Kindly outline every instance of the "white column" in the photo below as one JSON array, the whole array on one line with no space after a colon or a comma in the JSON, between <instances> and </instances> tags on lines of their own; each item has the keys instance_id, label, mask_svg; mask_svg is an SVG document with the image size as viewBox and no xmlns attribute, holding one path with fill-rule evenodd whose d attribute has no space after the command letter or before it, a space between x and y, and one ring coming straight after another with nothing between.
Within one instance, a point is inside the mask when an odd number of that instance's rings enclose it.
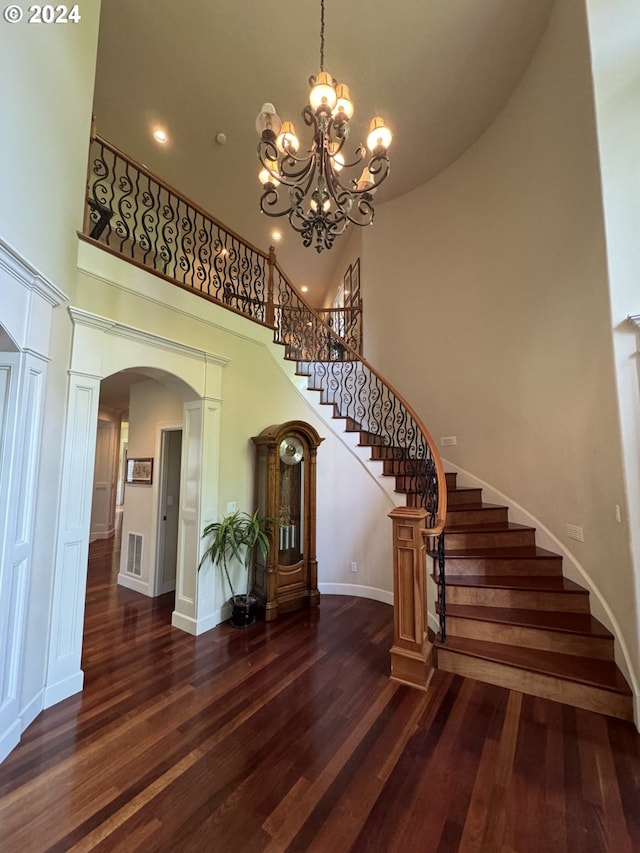
<instances>
[{"instance_id":1,"label":"white column","mask_svg":"<svg viewBox=\"0 0 640 853\"><path fill-rule=\"evenodd\" d=\"M182 455L175 610L172 617L172 625L197 636L221 622L220 603L216 609L216 598L213 574L198 571L202 545L201 536L204 525L217 516L217 504L220 437L220 399L206 399L185 403Z\"/></svg>"},{"instance_id":2,"label":"white column","mask_svg":"<svg viewBox=\"0 0 640 853\"><path fill-rule=\"evenodd\" d=\"M44 706L48 707L81 690L83 683L81 661L90 519L100 382L100 377L71 372L70 379L63 464L63 475L54 578L51 635Z\"/></svg>"},{"instance_id":3,"label":"white column","mask_svg":"<svg viewBox=\"0 0 640 853\"><path fill-rule=\"evenodd\" d=\"M0 516L4 521L0 544L0 760L16 745L24 728L41 709L40 700L36 698L34 712L20 708L20 692L33 547L36 489L39 463L47 361L31 353L12 354L2 353L0 368L0 445L2 449L0 484Z\"/></svg>"}]
</instances>

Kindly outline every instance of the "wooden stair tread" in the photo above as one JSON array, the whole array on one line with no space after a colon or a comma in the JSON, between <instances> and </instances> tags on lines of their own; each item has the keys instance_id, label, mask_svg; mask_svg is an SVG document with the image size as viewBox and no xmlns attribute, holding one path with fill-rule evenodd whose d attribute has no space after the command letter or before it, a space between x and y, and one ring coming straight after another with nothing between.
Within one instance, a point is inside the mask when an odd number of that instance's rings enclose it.
<instances>
[{"instance_id":1,"label":"wooden stair tread","mask_svg":"<svg viewBox=\"0 0 640 853\"><path fill-rule=\"evenodd\" d=\"M452 575L445 578L447 587L452 586L466 586L496 589L514 589L536 591L553 591L588 595L588 591L573 581L563 576L509 575Z\"/></svg>"},{"instance_id":2,"label":"wooden stair tread","mask_svg":"<svg viewBox=\"0 0 640 853\"><path fill-rule=\"evenodd\" d=\"M444 644L436 640L434 646L445 651L491 661L601 689L629 696L633 693L615 662L523 647L519 647L486 641L468 639L449 636Z\"/></svg>"},{"instance_id":3,"label":"wooden stair tread","mask_svg":"<svg viewBox=\"0 0 640 853\"><path fill-rule=\"evenodd\" d=\"M508 509L507 505L499 505L483 502L475 502L472 503L461 505L448 506L447 512L456 513L462 513L470 511L492 510L501 509Z\"/></svg>"},{"instance_id":4,"label":"wooden stair tread","mask_svg":"<svg viewBox=\"0 0 640 853\"><path fill-rule=\"evenodd\" d=\"M560 555L537 546L522 546L510 547L499 547L464 549L458 549L447 551L447 559L469 559L469 560L486 558L489 559L525 559L529 558L542 559L560 559ZM435 551L430 551L430 556L436 556Z\"/></svg>"},{"instance_id":5,"label":"wooden stair tread","mask_svg":"<svg viewBox=\"0 0 640 853\"><path fill-rule=\"evenodd\" d=\"M559 632L582 634L594 637L614 638L611 632L589 613L560 612L476 605L449 604L447 608L447 616L465 619L472 619L538 629L549 629Z\"/></svg>"},{"instance_id":6,"label":"wooden stair tread","mask_svg":"<svg viewBox=\"0 0 640 853\"><path fill-rule=\"evenodd\" d=\"M480 511L489 505L475 501L474 502L455 504L448 502L447 509L447 513L473 511ZM498 508L497 505L490 508Z\"/></svg>"},{"instance_id":7,"label":"wooden stair tread","mask_svg":"<svg viewBox=\"0 0 640 853\"><path fill-rule=\"evenodd\" d=\"M509 532L535 531L534 527L519 524L512 522L499 522L491 524L479 524L461 525L450 529L445 526L445 533L449 532L453 535L459 535L463 533L478 533Z\"/></svg>"}]
</instances>

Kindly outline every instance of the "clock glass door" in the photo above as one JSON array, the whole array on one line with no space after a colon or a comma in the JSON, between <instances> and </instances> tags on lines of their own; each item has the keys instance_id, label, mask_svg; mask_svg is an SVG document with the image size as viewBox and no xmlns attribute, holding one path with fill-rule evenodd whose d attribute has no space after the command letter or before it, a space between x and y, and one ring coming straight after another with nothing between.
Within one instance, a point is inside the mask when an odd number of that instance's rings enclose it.
<instances>
[{"instance_id":1,"label":"clock glass door","mask_svg":"<svg viewBox=\"0 0 640 853\"><path fill-rule=\"evenodd\" d=\"M279 544L278 563L283 566L293 566L302 561L304 536L303 526L304 510L304 492L303 483L304 447L298 438L291 436L283 438L279 448L280 463L279 528Z\"/></svg>"}]
</instances>

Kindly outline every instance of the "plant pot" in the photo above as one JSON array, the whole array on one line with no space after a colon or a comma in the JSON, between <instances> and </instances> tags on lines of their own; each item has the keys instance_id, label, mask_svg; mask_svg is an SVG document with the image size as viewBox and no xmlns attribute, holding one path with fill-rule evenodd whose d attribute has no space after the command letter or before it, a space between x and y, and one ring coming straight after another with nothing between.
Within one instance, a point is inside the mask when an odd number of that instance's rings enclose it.
<instances>
[{"instance_id":1,"label":"plant pot","mask_svg":"<svg viewBox=\"0 0 640 853\"><path fill-rule=\"evenodd\" d=\"M230 622L234 627L245 628L256 622L257 610L257 598L252 594L236 595L231 599L232 611Z\"/></svg>"}]
</instances>

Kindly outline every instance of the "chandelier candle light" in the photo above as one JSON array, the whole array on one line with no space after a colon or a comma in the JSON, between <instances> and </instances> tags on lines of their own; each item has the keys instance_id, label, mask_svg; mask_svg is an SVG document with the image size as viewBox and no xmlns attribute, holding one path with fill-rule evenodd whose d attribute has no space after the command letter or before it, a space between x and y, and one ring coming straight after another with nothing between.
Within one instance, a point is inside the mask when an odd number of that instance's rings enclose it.
<instances>
[{"instance_id":1,"label":"chandelier candle light","mask_svg":"<svg viewBox=\"0 0 640 853\"><path fill-rule=\"evenodd\" d=\"M258 177L264 188L259 204L261 211L271 217L287 216L293 229L300 233L306 247L315 243L316 252L331 248L336 237L344 232L350 222L362 226L371 224L374 216L373 194L389 174L390 164L387 152L393 135L378 115L371 120L367 144L370 156L359 177L343 182L339 174L341 170L361 166L368 152L361 143L356 150L354 162L346 163L343 149L348 139L354 108L346 83L339 84L324 68L324 14L325 0L321 0L320 59L320 73L309 80L311 87L310 102L301 113L305 124L312 129L313 137L309 150L298 158L299 142L291 121L282 122L271 103L264 103L256 120L256 128L259 135L258 155L262 168ZM280 200L280 185L288 188L288 196Z\"/></svg>"}]
</instances>

